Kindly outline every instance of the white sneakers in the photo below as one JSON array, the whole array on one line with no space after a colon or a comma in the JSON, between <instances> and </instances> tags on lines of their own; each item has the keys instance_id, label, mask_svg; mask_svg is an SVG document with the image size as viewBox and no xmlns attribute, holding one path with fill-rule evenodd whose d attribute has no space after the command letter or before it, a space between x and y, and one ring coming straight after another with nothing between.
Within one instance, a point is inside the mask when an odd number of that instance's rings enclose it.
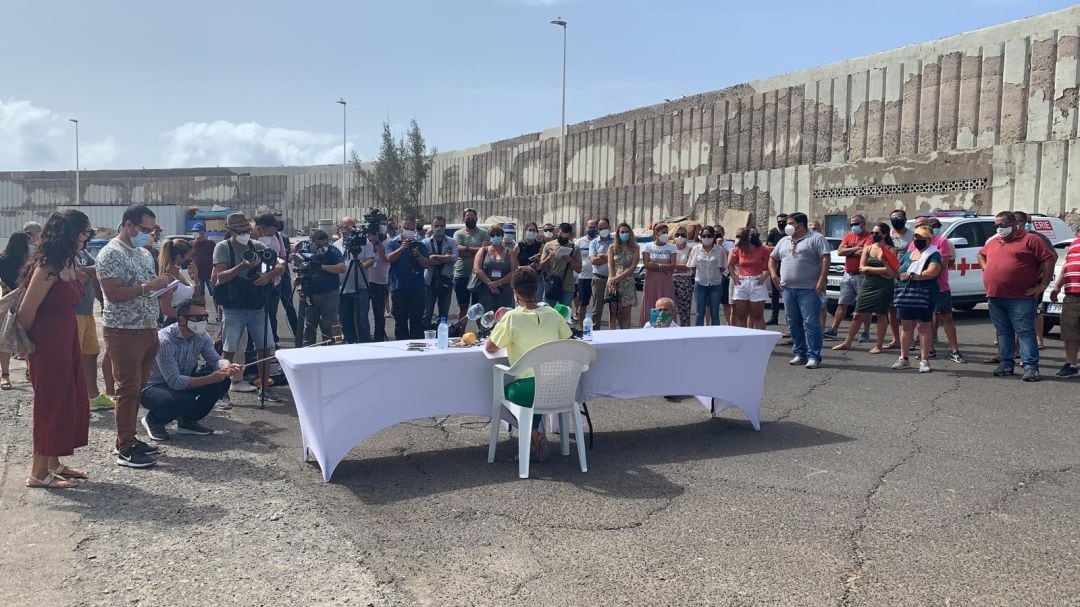
<instances>
[{"instance_id":1,"label":"white sneakers","mask_svg":"<svg viewBox=\"0 0 1080 607\"><path fill-rule=\"evenodd\" d=\"M805 368L810 369L817 369L820 365L820 361L816 359L807 359L800 356L796 356L789 361L789 365L795 366L800 365L805 365Z\"/></svg>"}]
</instances>

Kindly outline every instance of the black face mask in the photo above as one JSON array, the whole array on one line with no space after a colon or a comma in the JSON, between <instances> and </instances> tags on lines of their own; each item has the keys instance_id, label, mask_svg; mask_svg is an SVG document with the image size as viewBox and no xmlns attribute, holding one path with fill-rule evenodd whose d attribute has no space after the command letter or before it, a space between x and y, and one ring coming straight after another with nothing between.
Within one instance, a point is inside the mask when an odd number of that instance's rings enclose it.
<instances>
[{"instance_id":1,"label":"black face mask","mask_svg":"<svg viewBox=\"0 0 1080 607\"><path fill-rule=\"evenodd\" d=\"M278 221L275 226L277 231L284 231L285 227L285 225L283 221Z\"/></svg>"},{"instance_id":2,"label":"black face mask","mask_svg":"<svg viewBox=\"0 0 1080 607\"><path fill-rule=\"evenodd\" d=\"M569 242L569 238L561 235L558 237L558 241L560 245L567 245Z\"/></svg>"},{"instance_id":3,"label":"black face mask","mask_svg":"<svg viewBox=\"0 0 1080 607\"><path fill-rule=\"evenodd\" d=\"M916 249L921 251L927 248L929 244L928 240L922 239L914 239L913 242Z\"/></svg>"},{"instance_id":4,"label":"black face mask","mask_svg":"<svg viewBox=\"0 0 1080 607\"><path fill-rule=\"evenodd\" d=\"M778 228L782 231L784 230L787 224L786 219L784 220L778 220L777 224Z\"/></svg>"},{"instance_id":5,"label":"black face mask","mask_svg":"<svg viewBox=\"0 0 1080 607\"><path fill-rule=\"evenodd\" d=\"M180 268L186 270L188 269L192 261L188 260L180 264Z\"/></svg>"},{"instance_id":6,"label":"black face mask","mask_svg":"<svg viewBox=\"0 0 1080 607\"><path fill-rule=\"evenodd\" d=\"M761 240L759 235L755 234L751 236L750 235L749 241L751 245L756 246L760 246L761 244Z\"/></svg>"},{"instance_id":7,"label":"black face mask","mask_svg":"<svg viewBox=\"0 0 1080 607\"><path fill-rule=\"evenodd\" d=\"M890 218L891 225L895 228L899 229L906 227L906 219L903 217L896 216Z\"/></svg>"},{"instance_id":8,"label":"black face mask","mask_svg":"<svg viewBox=\"0 0 1080 607\"><path fill-rule=\"evenodd\" d=\"M477 220L475 219L467 219L466 218L465 223L466 228L471 229L469 230L475 229L477 224Z\"/></svg>"},{"instance_id":9,"label":"black face mask","mask_svg":"<svg viewBox=\"0 0 1080 607\"><path fill-rule=\"evenodd\" d=\"M873 232L872 237L873 242L878 243L882 242L884 236L880 233L874 233Z\"/></svg>"}]
</instances>

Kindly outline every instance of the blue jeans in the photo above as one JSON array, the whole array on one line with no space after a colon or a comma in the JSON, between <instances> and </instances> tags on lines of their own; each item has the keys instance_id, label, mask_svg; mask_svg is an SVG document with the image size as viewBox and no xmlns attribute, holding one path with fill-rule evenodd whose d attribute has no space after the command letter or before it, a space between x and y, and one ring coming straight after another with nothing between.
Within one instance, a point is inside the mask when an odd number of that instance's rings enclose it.
<instances>
[{"instance_id":1,"label":"blue jeans","mask_svg":"<svg viewBox=\"0 0 1080 607\"><path fill-rule=\"evenodd\" d=\"M354 293L346 293L340 295L339 311L340 323L343 337L346 343L365 343L371 341L371 328L369 319L370 301L370 292L366 289L361 289Z\"/></svg>"},{"instance_id":2,"label":"blue jeans","mask_svg":"<svg viewBox=\"0 0 1080 607\"><path fill-rule=\"evenodd\" d=\"M821 361L821 351L823 340L822 328L820 322L821 299L814 289L802 289L782 288L782 294L787 320L793 343L792 351L795 356L812 360Z\"/></svg>"},{"instance_id":3,"label":"blue jeans","mask_svg":"<svg viewBox=\"0 0 1080 607\"><path fill-rule=\"evenodd\" d=\"M706 307L708 308L712 325L721 325L720 307L723 290L723 284L707 286L695 283L694 288L694 297L697 303L696 318L695 326L703 326Z\"/></svg>"},{"instance_id":4,"label":"blue jeans","mask_svg":"<svg viewBox=\"0 0 1080 607\"><path fill-rule=\"evenodd\" d=\"M237 309L223 308L222 330L223 334L223 351L231 354L238 352L245 329L258 350L270 350L273 346L268 334L268 317L265 309Z\"/></svg>"},{"instance_id":5,"label":"blue jeans","mask_svg":"<svg viewBox=\"0 0 1080 607\"><path fill-rule=\"evenodd\" d=\"M1016 336L1019 337L1022 364L1027 368L1039 370L1039 353L1034 329L1037 301L1033 298L988 298L988 305L991 319L997 335L1001 367L1010 368L1014 367L1015 342Z\"/></svg>"}]
</instances>

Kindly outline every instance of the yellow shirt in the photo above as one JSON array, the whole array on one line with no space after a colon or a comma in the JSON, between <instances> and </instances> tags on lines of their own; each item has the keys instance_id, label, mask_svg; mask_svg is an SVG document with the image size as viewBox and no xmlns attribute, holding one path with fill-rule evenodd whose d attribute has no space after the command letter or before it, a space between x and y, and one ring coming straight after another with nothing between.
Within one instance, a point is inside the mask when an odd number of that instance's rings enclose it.
<instances>
[{"instance_id":1,"label":"yellow shirt","mask_svg":"<svg viewBox=\"0 0 1080 607\"><path fill-rule=\"evenodd\" d=\"M569 326L560 314L550 307L542 306L531 310L520 306L505 314L493 330L490 339L497 346L506 350L510 365L515 364L525 352L539 345L557 340L570 338L572 334ZM522 373L518 378L526 378L535 376L531 369Z\"/></svg>"}]
</instances>

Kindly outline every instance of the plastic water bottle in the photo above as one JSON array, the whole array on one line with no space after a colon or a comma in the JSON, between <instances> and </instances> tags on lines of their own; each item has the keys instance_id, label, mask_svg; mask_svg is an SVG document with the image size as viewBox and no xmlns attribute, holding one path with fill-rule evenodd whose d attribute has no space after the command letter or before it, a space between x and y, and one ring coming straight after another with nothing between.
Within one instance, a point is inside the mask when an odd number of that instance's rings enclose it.
<instances>
[{"instance_id":1,"label":"plastic water bottle","mask_svg":"<svg viewBox=\"0 0 1080 607\"><path fill-rule=\"evenodd\" d=\"M443 350L448 349L449 343L449 330L446 317L440 317L437 332L437 344L438 349Z\"/></svg>"},{"instance_id":2,"label":"plastic water bottle","mask_svg":"<svg viewBox=\"0 0 1080 607\"><path fill-rule=\"evenodd\" d=\"M592 341L593 337L593 322L591 312L587 312L585 316L582 326L582 339L585 341Z\"/></svg>"}]
</instances>

